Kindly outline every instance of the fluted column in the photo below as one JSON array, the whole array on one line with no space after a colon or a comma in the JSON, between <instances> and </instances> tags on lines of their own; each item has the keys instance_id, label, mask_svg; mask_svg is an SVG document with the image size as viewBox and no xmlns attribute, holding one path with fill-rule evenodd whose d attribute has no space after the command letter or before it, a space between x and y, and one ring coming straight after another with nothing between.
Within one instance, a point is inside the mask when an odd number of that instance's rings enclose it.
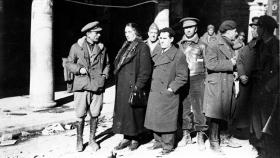
<instances>
[{"instance_id":1,"label":"fluted column","mask_svg":"<svg viewBox=\"0 0 280 158\"><path fill-rule=\"evenodd\" d=\"M158 4L157 10L157 14L154 21L158 26L160 30L161 29L165 27L169 27L169 18L170 2L165 0L162 1L160 0Z\"/></svg>"},{"instance_id":2,"label":"fluted column","mask_svg":"<svg viewBox=\"0 0 280 158\"><path fill-rule=\"evenodd\" d=\"M249 15L249 24L252 22L252 18L254 17L258 17L263 15L267 12L266 11L267 0L253 0L255 1L251 2L248 3L249 7L250 14ZM252 38L251 31L251 27L249 26L248 29L248 40L249 42Z\"/></svg>"},{"instance_id":3,"label":"fluted column","mask_svg":"<svg viewBox=\"0 0 280 158\"><path fill-rule=\"evenodd\" d=\"M53 10L52 12L53 0L33 0L32 4L31 23L31 55L30 64L31 62L30 69L30 105L34 107L39 108L51 107L55 105L54 98L54 84L53 73L52 50L52 18Z\"/></svg>"}]
</instances>

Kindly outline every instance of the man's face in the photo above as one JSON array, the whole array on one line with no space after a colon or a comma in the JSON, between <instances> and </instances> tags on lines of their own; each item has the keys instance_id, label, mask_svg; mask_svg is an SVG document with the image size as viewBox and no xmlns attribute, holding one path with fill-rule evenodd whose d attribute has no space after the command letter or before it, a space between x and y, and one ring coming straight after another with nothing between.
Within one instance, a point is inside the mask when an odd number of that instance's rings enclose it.
<instances>
[{"instance_id":1,"label":"man's face","mask_svg":"<svg viewBox=\"0 0 280 158\"><path fill-rule=\"evenodd\" d=\"M168 32L161 32L159 36L159 39L160 45L162 49L166 49L166 48L170 47L174 39L173 37L170 37Z\"/></svg>"},{"instance_id":2,"label":"man's face","mask_svg":"<svg viewBox=\"0 0 280 158\"><path fill-rule=\"evenodd\" d=\"M215 29L212 28L208 29L207 33L208 31L208 35L212 36L214 34L214 30Z\"/></svg>"},{"instance_id":3,"label":"man's face","mask_svg":"<svg viewBox=\"0 0 280 158\"><path fill-rule=\"evenodd\" d=\"M238 34L236 29L231 29L233 30L227 30L227 38L229 38L231 40L235 40L235 39L237 35Z\"/></svg>"},{"instance_id":4,"label":"man's face","mask_svg":"<svg viewBox=\"0 0 280 158\"><path fill-rule=\"evenodd\" d=\"M131 27L130 26L126 26L125 29L125 36L128 42L129 41L135 41L133 40L137 37L136 34L135 30Z\"/></svg>"},{"instance_id":5,"label":"man's face","mask_svg":"<svg viewBox=\"0 0 280 158\"><path fill-rule=\"evenodd\" d=\"M101 33L99 32L94 31L90 31L86 33L88 34L87 35L88 39L89 39L93 42L98 42L101 35Z\"/></svg>"},{"instance_id":6,"label":"man's face","mask_svg":"<svg viewBox=\"0 0 280 158\"><path fill-rule=\"evenodd\" d=\"M253 38L257 38L258 36L257 30L257 26L256 25L252 25L251 28L251 33Z\"/></svg>"},{"instance_id":7,"label":"man's face","mask_svg":"<svg viewBox=\"0 0 280 158\"><path fill-rule=\"evenodd\" d=\"M156 29L150 29L148 33L149 38L148 39L152 42L156 42L158 39L158 30Z\"/></svg>"},{"instance_id":8,"label":"man's face","mask_svg":"<svg viewBox=\"0 0 280 158\"><path fill-rule=\"evenodd\" d=\"M184 28L184 32L186 36L186 37L190 38L193 37L197 30L196 26L189 26L191 27L186 27Z\"/></svg>"}]
</instances>

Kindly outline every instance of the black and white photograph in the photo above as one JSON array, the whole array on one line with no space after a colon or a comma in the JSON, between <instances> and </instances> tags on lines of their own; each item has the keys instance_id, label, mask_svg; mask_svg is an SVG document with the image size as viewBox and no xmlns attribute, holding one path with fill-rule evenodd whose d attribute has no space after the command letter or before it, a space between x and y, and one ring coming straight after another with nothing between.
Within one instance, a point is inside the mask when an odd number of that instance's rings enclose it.
<instances>
[{"instance_id":1,"label":"black and white photograph","mask_svg":"<svg viewBox=\"0 0 280 158\"><path fill-rule=\"evenodd\" d=\"M280 0L274 0L0 0L0 158L184 158L280 158L280 51L279 46Z\"/></svg>"}]
</instances>

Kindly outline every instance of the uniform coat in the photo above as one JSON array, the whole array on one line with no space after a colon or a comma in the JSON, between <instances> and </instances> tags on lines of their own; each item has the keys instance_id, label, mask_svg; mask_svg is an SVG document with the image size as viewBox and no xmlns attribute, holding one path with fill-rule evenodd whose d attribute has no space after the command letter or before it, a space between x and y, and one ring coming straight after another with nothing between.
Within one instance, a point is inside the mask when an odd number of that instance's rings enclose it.
<instances>
[{"instance_id":1,"label":"uniform coat","mask_svg":"<svg viewBox=\"0 0 280 158\"><path fill-rule=\"evenodd\" d=\"M145 89L148 84L150 77L151 79L151 74L152 70L150 53L149 48L144 42L137 38L138 44L134 51L132 52L125 58L116 75L116 92L114 112L113 121L113 132L131 136L136 136L144 131L145 131L144 125L145 113L146 108L132 108L128 103L130 93L135 85L140 89ZM119 60L117 55L115 62ZM136 73L136 68L138 70ZM135 81L136 77L138 79Z\"/></svg>"},{"instance_id":2,"label":"uniform coat","mask_svg":"<svg viewBox=\"0 0 280 158\"><path fill-rule=\"evenodd\" d=\"M233 57L234 53L230 45L228 45L221 35L217 35L217 40L209 43L209 44L206 50L206 56L205 61L208 74L207 74L205 82L205 88L204 99L203 103L205 115L208 117L213 118L227 120L229 119L232 104L231 104L233 84L234 79L233 76L233 63L229 60Z\"/></svg>"},{"instance_id":3,"label":"uniform coat","mask_svg":"<svg viewBox=\"0 0 280 158\"><path fill-rule=\"evenodd\" d=\"M188 78L188 67L185 56L180 50L173 46L161 55L161 49L158 50L153 58L154 62L155 62L154 67L152 78L151 88L149 96L147 109L146 114L145 123L145 127L152 130L156 132L172 132L177 130L177 124L179 101L179 96L177 92L179 88L183 86L187 82ZM170 92L166 89L171 88L174 92Z\"/></svg>"},{"instance_id":4,"label":"uniform coat","mask_svg":"<svg viewBox=\"0 0 280 158\"><path fill-rule=\"evenodd\" d=\"M73 44L70 50L69 56L65 66L70 72L74 74L73 89L73 91L83 91L85 90L94 92L104 88L104 85L105 79L102 75L108 76L110 66L109 65L109 59L107 54L106 53L106 49L102 43L97 44L96 49L96 55L94 61L94 63L90 64L90 58L86 42L85 37L80 39L77 43ZM87 69L88 74L86 75L81 75L79 70L83 67Z\"/></svg>"}]
</instances>

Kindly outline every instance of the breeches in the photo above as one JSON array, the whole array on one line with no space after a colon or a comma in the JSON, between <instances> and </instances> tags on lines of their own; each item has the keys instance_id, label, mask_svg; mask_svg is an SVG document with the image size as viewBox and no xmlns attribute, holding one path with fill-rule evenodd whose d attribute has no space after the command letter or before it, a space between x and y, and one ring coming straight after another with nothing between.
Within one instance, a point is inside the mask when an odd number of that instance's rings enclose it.
<instances>
[{"instance_id":1,"label":"breeches","mask_svg":"<svg viewBox=\"0 0 280 158\"><path fill-rule=\"evenodd\" d=\"M75 111L78 118L81 118L86 117L88 111L90 117L95 117L99 116L102 108L103 102L103 93L96 93L88 91L83 91L81 92L74 92Z\"/></svg>"}]
</instances>

